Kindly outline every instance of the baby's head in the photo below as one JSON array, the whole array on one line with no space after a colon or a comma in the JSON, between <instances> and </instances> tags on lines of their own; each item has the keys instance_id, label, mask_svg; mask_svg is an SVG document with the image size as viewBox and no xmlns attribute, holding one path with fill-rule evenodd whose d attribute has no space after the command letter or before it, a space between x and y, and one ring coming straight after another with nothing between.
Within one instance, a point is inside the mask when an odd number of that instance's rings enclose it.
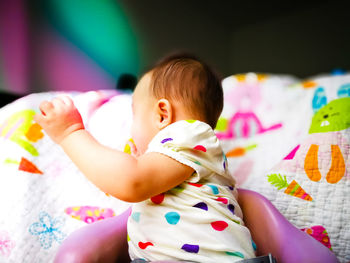
<instances>
[{"instance_id":1,"label":"baby's head","mask_svg":"<svg viewBox=\"0 0 350 263\"><path fill-rule=\"evenodd\" d=\"M174 55L164 59L153 68L149 73L151 74L150 91L154 98L158 99L165 98L174 104L178 104L188 115L192 115L196 119L201 120L207 123L214 129L223 107L223 92L220 80L210 67L195 57L190 55Z\"/></svg>"},{"instance_id":2,"label":"baby's head","mask_svg":"<svg viewBox=\"0 0 350 263\"><path fill-rule=\"evenodd\" d=\"M143 152L152 138L159 130L176 121L190 119L196 119L207 123L214 129L223 107L223 93L220 80L210 67L195 57L190 55L176 55L165 58L143 76L136 87L133 97L133 104L134 116L132 133L136 146ZM148 134L140 135L142 131ZM140 144L147 144L144 146L140 148Z\"/></svg>"}]
</instances>

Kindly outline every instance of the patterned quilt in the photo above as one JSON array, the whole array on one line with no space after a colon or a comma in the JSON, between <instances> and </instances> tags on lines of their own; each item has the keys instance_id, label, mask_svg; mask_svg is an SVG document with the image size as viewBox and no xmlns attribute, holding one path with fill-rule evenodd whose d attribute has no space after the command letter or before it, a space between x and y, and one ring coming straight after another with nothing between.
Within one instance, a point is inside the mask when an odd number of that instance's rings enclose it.
<instances>
[{"instance_id":1,"label":"patterned quilt","mask_svg":"<svg viewBox=\"0 0 350 263\"><path fill-rule=\"evenodd\" d=\"M322 75L313 77L303 81L297 81L289 76L251 74L230 76L224 80L225 106L218 128L218 136L221 140L227 156L232 175L236 176L239 185L262 193L296 226L318 240L334 252L341 262L350 262L350 75Z\"/></svg>"},{"instance_id":2,"label":"patterned quilt","mask_svg":"<svg viewBox=\"0 0 350 263\"><path fill-rule=\"evenodd\" d=\"M216 130L228 159L231 174L236 177L239 186L257 191L263 194L296 226L312 236L333 251L342 263L350 261L350 84L350 75L320 75L301 81L293 76L249 73L230 76L223 80L225 105ZM83 226L123 212L129 205L105 194L91 184L33 120L34 115L41 100L54 98L60 93L47 93L30 94L0 109L0 262L51 262L61 242L73 231ZM103 144L122 151L130 136L131 115L131 95L105 90L88 92L69 92L82 115L86 128Z\"/></svg>"},{"instance_id":3,"label":"patterned quilt","mask_svg":"<svg viewBox=\"0 0 350 263\"><path fill-rule=\"evenodd\" d=\"M33 121L33 117L41 101L45 99L51 99L60 93L40 93L27 96L0 109L0 262L52 262L55 254L60 244L70 233L86 224L114 216L124 211L130 205L106 195L89 182L66 156L59 146L55 145L43 131L40 126ZM73 92L69 93L80 111L87 129L102 143L116 149L123 150L125 143L130 137L131 100L130 95L121 95L115 92L107 91L81 93ZM122 110L123 114L114 114Z\"/></svg>"}]
</instances>

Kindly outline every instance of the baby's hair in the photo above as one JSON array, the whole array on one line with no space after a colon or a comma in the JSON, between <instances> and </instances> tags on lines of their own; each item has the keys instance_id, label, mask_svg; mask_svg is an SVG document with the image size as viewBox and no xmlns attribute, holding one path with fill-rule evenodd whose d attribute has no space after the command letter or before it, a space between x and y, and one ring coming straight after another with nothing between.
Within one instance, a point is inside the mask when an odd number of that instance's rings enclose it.
<instances>
[{"instance_id":1,"label":"baby's hair","mask_svg":"<svg viewBox=\"0 0 350 263\"><path fill-rule=\"evenodd\" d=\"M149 72L153 75L151 77L150 90L152 95L157 99L164 98L173 101L179 101L185 108L188 112L208 123L214 130L223 108L223 92L220 79L214 71L205 63L193 55L183 53L169 56L158 62L154 68Z\"/></svg>"}]
</instances>

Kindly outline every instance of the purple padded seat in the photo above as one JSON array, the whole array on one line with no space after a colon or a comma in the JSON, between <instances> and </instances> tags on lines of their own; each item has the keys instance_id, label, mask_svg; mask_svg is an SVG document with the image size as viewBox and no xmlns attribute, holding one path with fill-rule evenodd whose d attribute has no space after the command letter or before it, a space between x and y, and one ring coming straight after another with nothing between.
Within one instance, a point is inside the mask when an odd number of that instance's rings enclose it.
<instances>
[{"instance_id":1,"label":"purple padded seat","mask_svg":"<svg viewBox=\"0 0 350 263\"><path fill-rule=\"evenodd\" d=\"M265 197L258 193L248 190L239 189L239 202L243 211L245 224L250 229L253 239L258 246L257 255L266 255L270 253L276 258L278 263L289 263L302 262L313 263L328 263L339 262L334 254L326 247L307 234L294 227ZM128 263L130 260L128 256L126 223L131 209L127 209L123 214L88 225L72 233L61 245L55 258L55 263L80 263L101 262L105 263L112 262Z\"/></svg>"}]
</instances>

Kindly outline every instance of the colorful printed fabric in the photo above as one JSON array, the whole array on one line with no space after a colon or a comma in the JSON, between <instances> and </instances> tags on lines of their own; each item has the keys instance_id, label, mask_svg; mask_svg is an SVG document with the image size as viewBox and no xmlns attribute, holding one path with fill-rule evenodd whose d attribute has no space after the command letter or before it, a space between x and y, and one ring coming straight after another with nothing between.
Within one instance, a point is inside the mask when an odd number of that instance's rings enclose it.
<instances>
[{"instance_id":1,"label":"colorful printed fabric","mask_svg":"<svg viewBox=\"0 0 350 263\"><path fill-rule=\"evenodd\" d=\"M266 182L252 189L267 197L288 220L299 228L316 225L323 227L311 227L305 231L323 244L332 249L340 262L350 262L350 245L349 241L350 231L350 119L350 74L343 75L316 77L309 81L302 97L297 101L305 107L298 108L297 113L304 118L295 119L295 125L301 126L307 122L308 126L304 129L309 133L301 137L299 141L286 152L284 159L277 163L273 168L266 172ZM327 232L322 231L327 228Z\"/></svg>"},{"instance_id":2,"label":"colorful printed fabric","mask_svg":"<svg viewBox=\"0 0 350 263\"><path fill-rule=\"evenodd\" d=\"M88 224L90 224L107 218L114 217L115 215L114 211L112 209L108 208L103 208L92 206L77 206L73 207L69 207L65 209L65 213L78 220L80 220Z\"/></svg>"},{"instance_id":3,"label":"colorful printed fabric","mask_svg":"<svg viewBox=\"0 0 350 263\"><path fill-rule=\"evenodd\" d=\"M73 164L60 147L53 142L33 119L34 114L39 111L39 104L45 100L51 100L62 93L50 92L31 94L11 103L0 109L0 259L0 263L23 262L52 262L63 239L84 225L116 215L125 211L131 205L115 198L109 197L92 184ZM123 96L114 91L101 91L92 92L69 92L64 94L71 96L83 117L84 123L88 129L98 141L114 148L121 150L130 134L127 123L131 122L131 96ZM115 114L122 111L124 114Z\"/></svg>"},{"instance_id":4,"label":"colorful printed fabric","mask_svg":"<svg viewBox=\"0 0 350 263\"><path fill-rule=\"evenodd\" d=\"M304 232L305 232L320 242L324 245L331 250L332 250L332 248L330 240L328 234L326 230L323 226L313 226L309 228L304 228L300 230Z\"/></svg>"},{"instance_id":5,"label":"colorful printed fabric","mask_svg":"<svg viewBox=\"0 0 350 263\"><path fill-rule=\"evenodd\" d=\"M128 222L129 250L132 259L143 258L150 260L186 260L198 262L233 262L248 258L254 257L254 251L250 234L242 220L242 212L235 197L237 193L234 187L234 181L228 173L226 157L223 153L218 140L210 126L200 121L179 121L165 128L156 135L149 145L147 153L154 152L161 153L193 168L195 172L189 179L178 186L166 192L134 205ZM166 166L163 171L166 173Z\"/></svg>"}]
</instances>

